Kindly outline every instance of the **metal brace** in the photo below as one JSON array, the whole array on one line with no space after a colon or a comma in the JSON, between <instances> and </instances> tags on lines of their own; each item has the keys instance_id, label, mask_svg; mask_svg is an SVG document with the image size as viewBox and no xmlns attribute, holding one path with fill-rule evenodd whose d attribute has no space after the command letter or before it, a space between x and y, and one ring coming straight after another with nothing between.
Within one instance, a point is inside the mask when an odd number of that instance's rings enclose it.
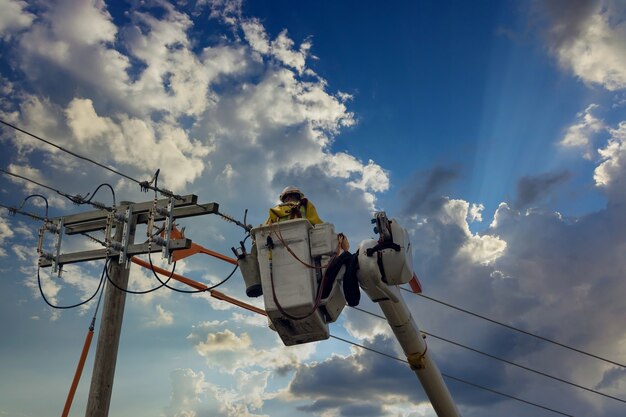
<instances>
[{"instance_id":1,"label":"metal brace","mask_svg":"<svg viewBox=\"0 0 626 417\"><path fill-rule=\"evenodd\" d=\"M38 239L37 251L40 261L43 258L52 261L53 271L54 273L58 273L59 277L61 275L62 265L59 265L57 261L59 258L64 227L64 220L62 217L56 225L46 219L39 230ZM55 243L55 253L44 252L43 247L46 231L56 234Z\"/></svg>"},{"instance_id":2,"label":"metal brace","mask_svg":"<svg viewBox=\"0 0 626 417\"><path fill-rule=\"evenodd\" d=\"M57 227L56 225L56 230L55 249L56 255L53 260L52 271L60 276L62 269L62 265L59 265L58 261L60 253L63 233L64 231L64 218L60 218Z\"/></svg>"},{"instance_id":3,"label":"metal brace","mask_svg":"<svg viewBox=\"0 0 626 417\"><path fill-rule=\"evenodd\" d=\"M174 197L170 197L168 201L167 209L157 209L158 212L166 217L164 228L164 239L155 239L155 243L162 245L162 257L168 261L168 264L171 264L172 260L172 254L170 249L171 233L172 228L173 224L173 217Z\"/></svg>"},{"instance_id":4,"label":"metal brace","mask_svg":"<svg viewBox=\"0 0 626 417\"><path fill-rule=\"evenodd\" d=\"M123 226L123 233L122 238L120 244L120 251L118 263L120 264L124 264L126 268L128 268L130 259L128 258L127 254L129 242L130 228L130 223L132 215L132 206L129 204L124 215Z\"/></svg>"}]
</instances>

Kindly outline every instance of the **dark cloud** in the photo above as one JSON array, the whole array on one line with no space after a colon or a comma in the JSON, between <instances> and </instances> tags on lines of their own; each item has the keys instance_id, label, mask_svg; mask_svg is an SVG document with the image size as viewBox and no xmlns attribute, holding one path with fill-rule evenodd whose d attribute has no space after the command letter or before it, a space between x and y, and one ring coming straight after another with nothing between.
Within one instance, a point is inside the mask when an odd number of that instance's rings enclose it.
<instances>
[{"instance_id":1,"label":"dark cloud","mask_svg":"<svg viewBox=\"0 0 626 417\"><path fill-rule=\"evenodd\" d=\"M508 244L506 249L496 261L487 265L477 264L458 256L458 250L471 239L457 223L440 221L441 213L417 224L412 236L415 266L427 295L585 350L619 360L626 354L620 342L624 327L616 317L626 317L626 306L621 299L626 290L624 248L626 244L626 219L623 215L625 206L610 195L606 209L574 219L564 218L557 213L538 210L521 212L503 203L497 211L495 223L483 233L497 236ZM480 350L592 388L616 389L625 376L615 371L606 372L606 364L463 314L432 302L407 296L411 310L423 329ZM565 385L436 340L429 337L430 350L443 372L568 413L584 416L620 416L624 413L609 400L591 399ZM540 411L453 381L446 381L464 416L505 415L542 416ZM525 201L538 201L569 177L569 173L552 173L525 181ZM597 407L596 400L601 403L601 412Z\"/></svg>"},{"instance_id":2,"label":"dark cloud","mask_svg":"<svg viewBox=\"0 0 626 417\"><path fill-rule=\"evenodd\" d=\"M457 167L445 167L439 166L427 171L418 173L414 175L413 184L403 191L403 194L408 195L408 203L404 209L404 215L410 215L419 214L426 215L431 214L439 210L445 202L442 194L448 185L460 177L460 169Z\"/></svg>"},{"instance_id":3,"label":"dark cloud","mask_svg":"<svg viewBox=\"0 0 626 417\"><path fill-rule=\"evenodd\" d=\"M384 414L380 405L365 404L355 404L353 405L346 406L341 409L340 415L344 417L378 417Z\"/></svg>"},{"instance_id":4,"label":"dark cloud","mask_svg":"<svg viewBox=\"0 0 626 417\"><path fill-rule=\"evenodd\" d=\"M590 17L599 10L601 6L601 2L594 0L546 0L535 2L536 11L548 17L550 24L548 35L553 46L558 47L571 40L576 38L585 27Z\"/></svg>"},{"instance_id":5,"label":"dark cloud","mask_svg":"<svg viewBox=\"0 0 626 417\"><path fill-rule=\"evenodd\" d=\"M626 383L626 369L614 367L605 372L602 379L599 384L596 385L595 389L599 390L617 387L619 387L620 383Z\"/></svg>"},{"instance_id":6,"label":"dark cloud","mask_svg":"<svg viewBox=\"0 0 626 417\"><path fill-rule=\"evenodd\" d=\"M572 174L568 171L561 171L559 172L550 172L534 176L527 176L520 178L517 184L517 195L515 201L514 206L519 209L526 207L538 202L552 192L556 188L571 178Z\"/></svg>"},{"instance_id":7,"label":"dark cloud","mask_svg":"<svg viewBox=\"0 0 626 417\"><path fill-rule=\"evenodd\" d=\"M319 412L331 409L339 409L343 415L352 416L360 405L363 411L372 411L390 395L405 397L410 402L416 403L426 400L417 378L407 365L374 353L365 351L358 351L346 358L335 356L322 362L305 365L299 368L295 374L289 388L290 393L298 398L314 400L312 404L306 406L307 411L314 411ZM378 335L373 342L365 342L365 346L381 351L393 354L395 341Z\"/></svg>"}]
</instances>

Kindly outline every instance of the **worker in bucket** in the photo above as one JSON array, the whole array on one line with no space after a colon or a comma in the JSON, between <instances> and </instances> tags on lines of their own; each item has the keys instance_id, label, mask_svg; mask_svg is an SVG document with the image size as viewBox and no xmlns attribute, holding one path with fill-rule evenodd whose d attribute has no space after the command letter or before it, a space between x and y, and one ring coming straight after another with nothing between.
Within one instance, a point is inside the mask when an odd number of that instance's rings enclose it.
<instances>
[{"instance_id":1,"label":"worker in bucket","mask_svg":"<svg viewBox=\"0 0 626 417\"><path fill-rule=\"evenodd\" d=\"M313 225L324 223L319 217L316 209L312 202L310 202L298 188L293 186L289 186L284 188L280 195L281 204L274 207L269 210L269 216L265 223L266 224L277 223L275 222L300 218L306 218Z\"/></svg>"}]
</instances>

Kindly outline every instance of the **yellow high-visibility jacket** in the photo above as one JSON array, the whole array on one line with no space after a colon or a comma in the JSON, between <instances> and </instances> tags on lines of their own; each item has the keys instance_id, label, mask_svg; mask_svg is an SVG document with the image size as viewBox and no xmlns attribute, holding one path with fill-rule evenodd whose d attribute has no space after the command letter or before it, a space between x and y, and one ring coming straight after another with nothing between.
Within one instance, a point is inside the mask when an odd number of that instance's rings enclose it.
<instances>
[{"instance_id":1,"label":"yellow high-visibility jacket","mask_svg":"<svg viewBox=\"0 0 626 417\"><path fill-rule=\"evenodd\" d=\"M306 198L297 203L290 202L288 203L282 203L274 207L269 209L269 216L265 223L265 224L269 224L281 221L294 219L297 218L306 218L313 225L315 225L323 222L318 215L315 206Z\"/></svg>"}]
</instances>

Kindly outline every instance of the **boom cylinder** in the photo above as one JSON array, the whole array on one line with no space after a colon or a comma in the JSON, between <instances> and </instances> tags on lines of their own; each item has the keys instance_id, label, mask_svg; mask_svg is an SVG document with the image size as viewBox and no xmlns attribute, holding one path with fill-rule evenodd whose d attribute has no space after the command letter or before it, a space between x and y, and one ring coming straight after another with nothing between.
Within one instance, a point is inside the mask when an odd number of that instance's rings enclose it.
<instances>
[{"instance_id":1,"label":"boom cylinder","mask_svg":"<svg viewBox=\"0 0 626 417\"><path fill-rule=\"evenodd\" d=\"M435 411L439 417L460 417L459 413L448 389L437 366L430 356L425 340L421 337L419 329L400 294L398 287L390 285L389 290L395 294L399 302L388 300L378 302L389 324L401 346L413 370L419 379Z\"/></svg>"}]
</instances>

